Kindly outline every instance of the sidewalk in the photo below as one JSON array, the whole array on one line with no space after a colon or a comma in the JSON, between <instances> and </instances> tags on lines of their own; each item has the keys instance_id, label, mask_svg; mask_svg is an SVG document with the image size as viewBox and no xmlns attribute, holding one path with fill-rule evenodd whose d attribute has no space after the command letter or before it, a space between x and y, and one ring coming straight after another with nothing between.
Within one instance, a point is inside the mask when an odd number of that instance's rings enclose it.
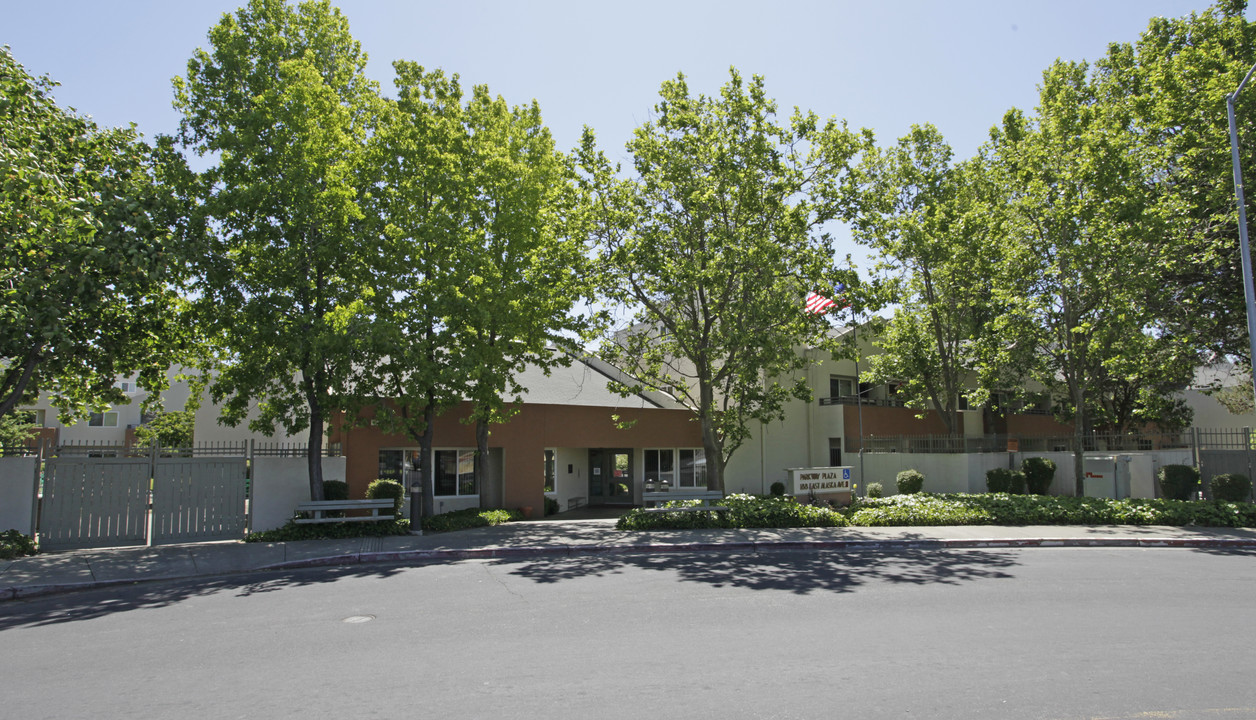
<instances>
[{"instance_id":1,"label":"sidewalk","mask_svg":"<svg viewBox=\"0 0 1256 720\"><path fill-rule=\"evenodd\" d=\"M225 542L71 551L0 561L0 601L68 591L148 581L200 578L270 570L365 563L431 563L486 558L688 552L729 552L754 553L787 550L873 551L1051 547L1164 547L1256 549L1256 529L1143 526L976 526L865 528L861 527L752 530L702 530L630 532L616 530L612 519L530 521L433 535L267 543Z\"/></svg>"}]
</instances>

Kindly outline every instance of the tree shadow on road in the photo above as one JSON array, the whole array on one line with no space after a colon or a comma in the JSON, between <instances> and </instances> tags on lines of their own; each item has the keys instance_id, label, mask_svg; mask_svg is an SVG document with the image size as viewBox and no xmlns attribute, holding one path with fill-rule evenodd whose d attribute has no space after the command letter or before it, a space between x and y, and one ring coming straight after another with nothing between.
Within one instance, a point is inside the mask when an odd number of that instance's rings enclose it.
<instances>
[{"instance_id":1,"label":"tree shadow on road","mask_svg":"<svg viewBox=\"0 0 1256 720\"><path fill-rule=\"evenodd\" d=\"M241 597L298 587L324 584L348 578L385 578L403 571L405 567L394 565L355 565L259 572L202 579L180 579L149 581L0 602L0 631L23 627L35 627L88 620L128 611L166 607L197 597L229 592Z\"/></svg>"},{"instance_id":2,"label":"tree shadow on road","mask_svg":"<svg viewBox=\"0 0 1256 720\"><path fill-rule=\"evenodd\" d=\"M848 593L872 583L919 585L939 584L956 585L978 581L1011 579L1015 576L1009 571L1019 564L1016 551L903 550L891 552L778 551L733 553L580 555L567 557L550 557L525 561L496 561L510 573L540 583L554 583L581 578L617 574L631 568L670 573L682 581L702 583L714 586L808 594L817 592Z\"/></svg>"}]
</instances>

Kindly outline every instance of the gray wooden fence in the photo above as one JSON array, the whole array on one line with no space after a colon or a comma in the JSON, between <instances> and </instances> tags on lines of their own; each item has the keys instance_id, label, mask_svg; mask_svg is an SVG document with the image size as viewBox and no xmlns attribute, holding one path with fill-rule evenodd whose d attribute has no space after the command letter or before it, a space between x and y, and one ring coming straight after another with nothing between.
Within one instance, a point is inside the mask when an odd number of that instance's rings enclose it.
<instances>
[{"instance_id":1,"label":"gray wooden fence","mask_svg":"<svg viewBox=\"0 0 1256 720\"><path fill-rule=\"evenodd\" d=\"M243 538L248 520L248 473L247 446L239 443L232 454L222 446L175 450L152 448L107 449L101 446L59 447L57 456L46 459L38 515L37 532L42 549L56 550Z\"/></svg>"}]
</instances>

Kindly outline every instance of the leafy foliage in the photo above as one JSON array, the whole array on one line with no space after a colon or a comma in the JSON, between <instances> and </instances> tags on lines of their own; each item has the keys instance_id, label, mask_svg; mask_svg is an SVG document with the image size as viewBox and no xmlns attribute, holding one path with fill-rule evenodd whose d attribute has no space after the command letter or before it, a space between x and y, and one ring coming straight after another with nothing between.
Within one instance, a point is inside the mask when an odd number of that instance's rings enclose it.
<instances>
[{"instance_id":1,"label":"leafy foliage","mask_svg":"<svg viewBox=\"0 0 1256 720\"><path fill-rule=\"evenodd\" d=\"M1008 493L1010 489L1012 480L1012 471L1006 468L994 468L986 471L986 482L988 491L992 493Z\"/></svg>"},{"instance_id":2,"label":"leafy foliage","mask_svg":"<svg viewBox=\"0 0 1256 720\"><path fill-rule=\"evenodd\" d=\"M1252 489L1252 484L1249 478L1242 474L1221 474L1213 477L1210 482L1211 491L1214 498L1219 501L1236 502L1245 502L1251 497Z\"/></svg>"},{"instance_id":3,"label":"leafy foliage","mask_svg":"<svg viewBox=\"0 0 1256 720\"><path fill-rule=\"evenodd\" d=\"M524 519L522 513L517 510L493 509L481 509L472 508L430 516L423 519L422 527L425 532L443 532L489 526L493 526Z\"/></svg>"},{"instance_id":4,"label":"leafy foliage","mask_svg":"<svg viewBox=\"0 0 1256 720\"><path fill-rule=\"evenodd\" d=\"M916 494L922 491L925 478L923 474L915 470L905 470L898 473L896 477L896 486L899 494Z\"/></svg>"},{"instance_id":5,"label":"leafy foliage","mask_svg":"<svg viewBox=\"0 0 1256 720\"><path fill-rule=\"evenodd\" d=\"M705 511L647 512L641 508L636 508L621 516L617 523L617 529L626 530L686 529L693 528L765 528L788 527L840 527L846 525L846 520L841 513L830 508L800 504L791 496L753 496L745 494L733 494L725 497L722 503L729 511ZM679 503L686 506L696 506L695 502Z\"/></svg>"},{"instance_id":6,"label":"leafy foliage","mask_svg":"<svg viewBox=\"0 0 1256 720\"><path fill-rule=\"evenodd\" d=\"M1021 467L1021 472L1025 475L1027 491L1032 494L1041 495L1046 495L1054 479L1056 464L1048 458L1036 457L1027 457L1022 460Z\"/></svg>"},{"instance_id":7,"label":"leafy foliage","mask_svg":"<svg viewBox=\"0 0 1256 720\"><path fill-rule=\"evenodd\" d=\"M936 495L924 493L910 496L896 496L879 500L859 500L848 509L851 525L866 526L955 525L1061 525L1084 524L1256 527L1256 505L1249 503L1147 499L1112 500L1104 498L995 494L948 494Z\"/></svg>"},{"instance_id":8,"label":"leafy foliage","mask_svg":"<svg viewBox=\"0 0 1256 720\"><path fill-rule=\"evenodd\" d=\"M402 519L402 510L405 493L404 487L396 481L384 479L376 479L369 484L366 491L366 499L394 498L394 517L398 520Z\"/></svg>"},{"instance_id":9,"label":"leafy foliage","mask_svg":"<svg viewBox=\"0 0 1256 720\"><path fill-rule=\"evenodd\" d=\"M1189 500L1200 485L1200 478L1198 469L1192 466L1184 465L1165 465L1160 468L1157 475L1163 494L1166 498L1178 500Z\"/></svg>"},{"instance_id":10,"label":"leafy foliage","mask_svg":"<svg viewBox=\"0 0 1256 720\"><path fill-rule=\"evenodd\" d=\"M154 444L166 448L187 448L193 446L195 411L184 411L163 412L152 420L141 425L134 430L137 443L145 445Z\"/></svg>"},{"instance_id":11,"label":"leafy foliage","mask_svg":"<svg viewBox=\"0 0 1256 720\"><path fill-rule=\"evenodd\" d=\"M245 537L245 542L285 542L307 540L394 536L408 535L410 531L410 521L403 519L394 521L322 523L300 524L291 521L279 528L251 533Z\"/></svg>"},{"instance_id":12,"label":"leafy foliage","mask_svg":"<svg viewBox=\"0 0 1256 720\"><path fill-rule=\"evenodd\" d=\"M105 129L56 105L51 95L55 82L31 77L6 48L0 48L0 419L46 391L67 423L127 399L114 385L118 376L138 372L140 385L158 392L165 388L167 367L187 349L190 334L181 314L185 304L175 293L187 264L180 245L172 241L170 229L181 209L157 181L153 154L134 129Z\"/></svg>"},{"instance_id":13,"label":"leafy foliage","mask_svg":"<svg viewBox=\"0 0 1256 720\"><path fill-rule=\"evenodd\" d=\"M11 559L24 556L35 555L38 551L33 539L13 529L0 533L0 560Z\"/></svg>"},{"instance_id":14,"label":"leafy foliage","mask_svg":"<svg viewBox=\"0 0 1256 720\"><path fill-rule=\"evenodd\" d=\"M362 334L354 331L372 283L372 260L378 257L376 236L363 230L363 197L372 177L365 171L366 137L377 120L378 87L363 75L367 58L350 33L346 19L325 0L310 0L294 6L280 0L253 0L209 30L211 50L198 50L188 63L187 76L175 78L175 105L183 114L177 139L183 149L206 159L211 165L201 173L188 172L172 155L169 174L194 212L186 227L190 241L203 250L197 262L198 309L225 357L210 389L215 402L223 402L223 421L235 426L249 418L250 429L270 433L279 425L291 433L309 430L308 461L312 499L322 499L320 454L326 422L345 402Z\"/></svg>"},{"instance_id":15,"label":"leafy foliage","mask_svg":"<svg viewBox=\"0 0 1256 720\"><path fill-rule=\"evenodd\" d=\"M883 485L878 482L870 482L866 488L866 497L875 499L884 497L884 492Z\"/></svg>"},{"instance_id":16,"label":"leafy foliage","mask_svg":"<svg viewBox=\"0 0 1256 720\"><path fill-rule=\"evenodd\" d=\"M717 97L693 96L683 74L663 84L653 119L638 128L627 147L636 177L621 180L587 133L579 157L593 205L593 228L609 300L631 314L628 323L603 344L602 356L628 374L619 390L626 394L647 390L669 393L694 412L701 424L710 488L722 489L725 462L747 438L749 422L777 420L790 398L810 400L810 388L794 374L810 361L795 348L830 346L827 321L801 311L807 291L855 284L854 275L834 269L832 238L823 230L826 222L851 213L851 195L845 187L852 158L871 144L871 133L853 134L841 123L798 111L784 125L759 76L746 83L735 69Z\"/></svg>"},{"instance_id":17,"label":"leafy foliage","mask_svg":"<svg viewBox=\"0 0 1256 720\"><path fill-rule=\"evenodd\" d=\"M770 494L773 496L783 496L785 493L785 484L780 481L774 481L769 488Z\"/></svg>"}]
</instances>

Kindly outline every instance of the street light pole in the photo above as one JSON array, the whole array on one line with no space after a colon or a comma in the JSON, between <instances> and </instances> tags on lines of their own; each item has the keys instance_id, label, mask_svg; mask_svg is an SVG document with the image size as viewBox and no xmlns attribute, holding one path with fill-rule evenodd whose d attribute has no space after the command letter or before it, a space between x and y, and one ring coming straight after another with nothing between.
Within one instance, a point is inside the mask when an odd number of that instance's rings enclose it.
<instances>
[{"instance_id":1,"label":"street light pole","mask_svg":"<svg viewBox=\"0 0 1256 720\"><path fill-rule=\"evenodd\" d=\"M1253 397L1256 402L1256 299L1254 295L1252 265L1250 254L1243 184L1240 166L1238 136L1235 114L1235 103L1238 96L1256 70L1256 66L1253 66L1236 90L1226 98L1232 156L1233 171L1237 206L1241 257L1249 341L1249 355L1252 374Z\"/></svg>"}]
</instances>

